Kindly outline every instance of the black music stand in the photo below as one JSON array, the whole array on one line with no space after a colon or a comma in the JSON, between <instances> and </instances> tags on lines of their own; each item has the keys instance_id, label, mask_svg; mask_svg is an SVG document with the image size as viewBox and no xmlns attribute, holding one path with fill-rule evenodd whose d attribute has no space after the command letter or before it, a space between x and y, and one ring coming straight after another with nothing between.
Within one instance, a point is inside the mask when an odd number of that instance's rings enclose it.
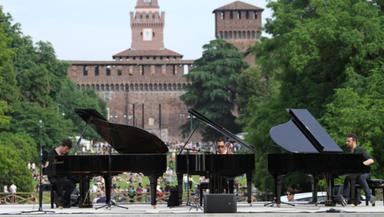
<instances>
[{"instance_id":1,"label":"black music stand","mask_svg":"<svg viewBox=\"0 0 384 217\"><path fill-rule=\"evenodd\" d=\"M199 128L199 124L191 133L188 138L187 140L179 152L180 155L184 150L188 151L186 153L186 157L187 175L187 199L186 206L190 206L189 212L192 208L196 208L196 210L201 209L202 209L199 203L197 203L191 204L189 198L190 191L189 180L189 153L190 149L189 148L185 148L191 138L196 130ZM192 116L191 118L193 118Z\"/></svg>"},{"instance_id":2,"label":"black music stand","mask_svg":"<svg viewBox=\"0 0 384 217\"><path fill-rule=\"evenodd\" d=\"M109 147L108 158L108 180L105 179L105 177L104 176L106 194L106 204L102 206L94 208L97 210L103 208L105 208L111 210L112 206L125 209L128 209L128 207L121 206L114 202L112 202L111 194L112 186L112 179L111 164L112 146ZM109 190L109 195L107 195L107 187Z\"/></svg>"},{"instance_id":3,"label":"black music stand","mask_svg":"<svg viewBox=\"0 0 384 217\"><path fill-rule=\"evenodd\" d=\"M42 187L42 174L43 166L42 166L44 162L43 161L43 157L42 138L42 132L43 124L42 120L39 120L39 166L39 176L38 193L39 205L38 210L27 211L23 211L20 213L36 213L36 212L44 214L51 213L55 213L55 211L44 211L42 207L42 197L43 192Z\"/></svg>"}]
</instances>

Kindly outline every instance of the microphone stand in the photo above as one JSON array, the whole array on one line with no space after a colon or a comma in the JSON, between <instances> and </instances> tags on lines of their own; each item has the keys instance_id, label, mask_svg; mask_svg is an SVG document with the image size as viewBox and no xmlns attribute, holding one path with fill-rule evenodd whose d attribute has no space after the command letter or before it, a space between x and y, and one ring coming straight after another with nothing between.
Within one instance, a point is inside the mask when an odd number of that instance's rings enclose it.
<instances>
[{"instance_id":1,"label":"microphone stand","mask_svg":"<svg viewBox=\"0 0 384 217\"><path fill-rule=\"evenodd\" d=\"M27 211L23 211L20 213L33 213L37 212L45 214L50 213L55 213L55 211L44 211L42 207L43 192L42 187L42 178L43 162L44 164L43 159L42 136L42 132L43 124L42 120L39 120L39 166L39 176L38 193L39 205L38 210Z\"/></svg>"}]
</instances>

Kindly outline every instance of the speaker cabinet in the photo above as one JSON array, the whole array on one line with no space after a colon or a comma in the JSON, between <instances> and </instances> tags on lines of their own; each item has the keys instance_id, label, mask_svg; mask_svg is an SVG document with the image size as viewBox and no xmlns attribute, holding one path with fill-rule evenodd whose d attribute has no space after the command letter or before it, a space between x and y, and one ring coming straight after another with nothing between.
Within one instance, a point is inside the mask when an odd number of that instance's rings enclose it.
<instances>
[{"instance_id":1,"label":"speaker cabinet","mask_svg":"<svg viewBox=\"0 0 384 217\"><path fill-rule=\"evenodd\" d=\"M204 195L204 213L236 213L237 211L237 203L236 196L233 194L208 194Z\"/></svg>"}]
</instances>

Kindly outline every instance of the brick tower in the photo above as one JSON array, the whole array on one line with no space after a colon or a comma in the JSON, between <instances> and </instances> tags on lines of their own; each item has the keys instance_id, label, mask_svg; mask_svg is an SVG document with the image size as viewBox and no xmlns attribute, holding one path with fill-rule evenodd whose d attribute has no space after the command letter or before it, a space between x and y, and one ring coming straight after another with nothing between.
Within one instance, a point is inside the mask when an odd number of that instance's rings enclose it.
<instances>
[{"instance_id":1,"label":"brick tower","mask_svg":"<svg viewBox=\"0 0 384 217\"><path fill-rule=\"evenodd\" d=\"M239 1L235 1L235 2L228 4L214 10L213 12L215 15L215 37L218 39L223 39L237 47L241 52L247 53L248 48L256 43L256 41L260 38L262 29L262 24L261 22L263 9L253 5ZM249 64L254 64L254 56L248 54L245 59Z\"/></svg>"},{"instance_id":2,"label":"brick tower","mask_svg":"<svg viewBox=\"0 0 384 217\"><path fill-rule=\"evenodd\" d=\"M187 82L183 75L191 69L194 60L183 60L181 54L165 48L163 36L165 21L165 13L161 12L157 0L137 0L135 10L130 13L132 34L131 48L122 51L112 56L114 60L100 61L72 61L68 73L70 78L81 88L95 90L100 97L108 104L108 118L110 122L126 124L142 128L157 135L165 141L174 142L182 140L179 127L188 121L188 112L180 97L184 92Z\"/></svg>"},{"instance_id":3,"label":"brick tower","mask_svg":"<svg viewBox=\"0 0 384 217\"><path fill-rule=\"evenodd\" d=\"M132 37L132 41L131 48L137 50L159 50L164 48L163 31L164 29L165 13L160 11L157 0L138 0L135 8L135 12L130 12L131 23Z\"/></svg>"}]
</instances>

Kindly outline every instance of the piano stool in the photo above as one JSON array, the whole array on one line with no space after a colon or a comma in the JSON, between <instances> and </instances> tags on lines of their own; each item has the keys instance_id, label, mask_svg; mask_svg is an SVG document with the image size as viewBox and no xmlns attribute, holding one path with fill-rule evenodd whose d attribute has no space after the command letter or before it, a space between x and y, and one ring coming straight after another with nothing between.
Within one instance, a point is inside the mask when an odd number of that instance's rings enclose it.
<instances>
[{"instance_id":1,"label":"piano stool","mask_svg":"<svg viewBox=\"0 0 384 217\"><path fill-rule=\"evenodd\" d=\"M50 193L50 202L52 210L54 208L55 194L53 186L49 183L46 183L41 185L42 192L47 191L51 192Z\"/></svg>"},{"instance_id":2,"label":"piano stool","mask_svg":"<svg viewBox=\"0 0 384 217\"><path fill-rule=\"evenodd\" d=\"M384 179L369 179L368 182L368 184L370 188L372 191L372 195L376 196L376 189L382 189L383 204L384 206ZM356 187L356 189L360 189L361 187L357 182Z\"/></svg>"}]
</instances>

